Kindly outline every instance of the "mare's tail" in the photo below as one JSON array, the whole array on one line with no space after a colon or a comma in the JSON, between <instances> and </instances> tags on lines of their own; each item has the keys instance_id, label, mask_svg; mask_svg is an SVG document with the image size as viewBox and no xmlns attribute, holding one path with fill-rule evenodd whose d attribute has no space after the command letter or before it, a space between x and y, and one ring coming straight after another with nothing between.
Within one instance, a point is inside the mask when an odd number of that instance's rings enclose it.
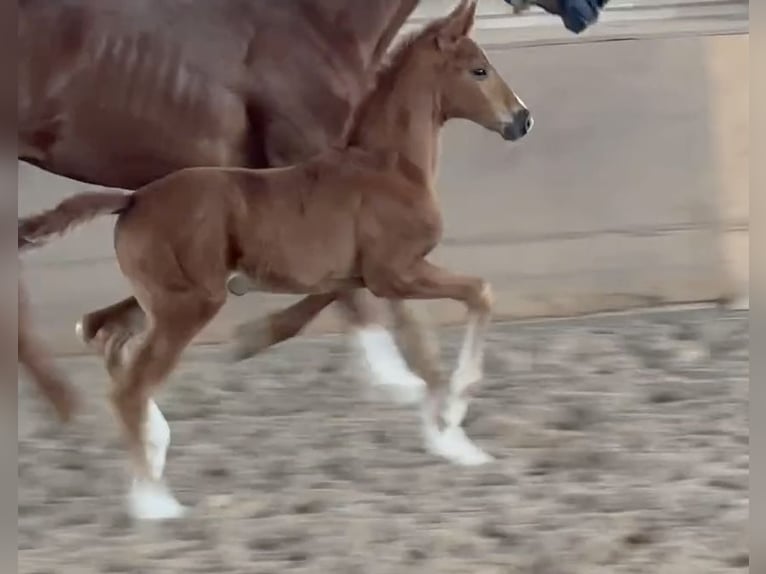
<instances>
[{"instance_id":1,"label":"mare's tail","mask_svg":"<svg viewBox=\"0 0 766 574\"><path fill-rule=\"evenodd\" d=\"M65 199L55 207L37 214L20 219L18 223L18 247L20 251L31 248L43 242L51 236L64 234L72 228L87 222L99 216L120 213L129 207L132 201L132 194L128 192L110 191L80 193Z\"/></svg>"}]
</instances>

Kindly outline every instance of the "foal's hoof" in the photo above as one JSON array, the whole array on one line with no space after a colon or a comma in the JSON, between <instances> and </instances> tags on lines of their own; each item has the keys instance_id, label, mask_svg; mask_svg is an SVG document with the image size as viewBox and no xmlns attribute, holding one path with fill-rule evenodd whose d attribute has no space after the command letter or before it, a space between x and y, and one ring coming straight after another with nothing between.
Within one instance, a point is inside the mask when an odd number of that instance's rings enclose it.
<instances>
[{"instance_id":1,"label":"foal's hoof","mask_svg":"<svg viewBox=\"0 0 766 574\"><path fill-rule=\"evenodd\" d=\"M426 450L432 454L444 458L453 463L462 466L477 466L491 462L495 459L476 445L465 433L461 426L449 426L441 431L434 425L426 424L425 431Z\"/></svg>"},{"instance_id":2,"label":"foal's hoof","mask_svg":"<svg viewBox=\"0 0 766 574\"><path fill-rule=\"evenodd\" d=\"M163 483L151 481L135 481L129 496L129 512L135 519L151 521L177 519L181 518L187 513L187 509L178 502Z\"/></svg>"},{"instance_id":3,"label":"foal's hoof","mask_svg":"<svg viewBox=\"0 0 766 574\"><path fill-rule=\"evenodd\" d=\"M90 337L86 336L85 325L84 327L83 319L80 319L75 326L75 333L78 339L82 342L87 345L90 343Z\"/></svg>"},{"instance_id":4,"label":"foal's hoof","mask_svg":"<svg viewBox=\"0 0 766 574\"><path fill-rule=\"evenodd\" d=\"M99 352L103 351L104 339L106 334L101 325L94 326L91 321L87 321L87 316L80 319L75 326L75 333L77 337L85 346L90 348Z\"/></svg>"}]
</instances>

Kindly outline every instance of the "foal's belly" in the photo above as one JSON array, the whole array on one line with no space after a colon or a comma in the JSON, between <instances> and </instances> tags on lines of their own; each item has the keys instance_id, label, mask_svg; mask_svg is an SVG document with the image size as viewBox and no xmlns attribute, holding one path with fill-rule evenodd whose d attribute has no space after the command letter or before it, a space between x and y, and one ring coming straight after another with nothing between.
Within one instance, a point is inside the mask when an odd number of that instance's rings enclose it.
<instances>
[{"instance_id":1,"label":"foal's belly","mask_svg":"<svg viewBox=\"0 0 766 574\"><path fill-rule=\"evenodd\" d=\"M296 282L294 277L289 277L272 275L266 276L262 274L254 276L242 271L248 277L249 283L248 290L268 293L300 295L327 293L357 288L363 286L362 277L350 278L327 278L311 283L302 283Z\"/></svg>"},{"instance_id":2,"label":"foal's belly","mask_svg":"<svg viewBox=\"0 0 766 574\"><path fill-rule=\"evenodd\" d=\"M293 294L330 292L359 283L360 271L357 264L355 240L342 229L328 227L326 232L312 231L303 227L285 224L277 230L264 229L262 234L253 235L242 248L244 254L236 268L252 279L258 290Z\"/></svg>"},{"instance_id":3,"label":"foal's belly","mask_svg":"<svg viewBox=\"0 0 766 574\"><path fill-rule=\"evenodd\" d=\"M286 246L281 253L264 254L257 258L251 258L239 264L236 269L249 277L255 290L277 293L299 294L323 293L349 288L360 284L360 274L356 268L353 256L346 256L330 250L321 254L310 248L300 253L283 253L294 250L296 246Z\"/></svg>"}]
</instances>

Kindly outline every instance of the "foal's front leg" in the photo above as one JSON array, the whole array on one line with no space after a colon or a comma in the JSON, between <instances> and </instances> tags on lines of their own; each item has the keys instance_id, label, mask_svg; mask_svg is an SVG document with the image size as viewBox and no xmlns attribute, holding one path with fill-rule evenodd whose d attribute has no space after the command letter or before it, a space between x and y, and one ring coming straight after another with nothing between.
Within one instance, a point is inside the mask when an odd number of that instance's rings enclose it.
<instances>
[{"instance_id":1,"label":"foal's front leg","mask_svg":"<svg viewBox=\"0 0 766 574\"><path fill-rule=\"evenodd\" d=\"M395 324L397 338L404 346L405 356L402 356L396 340L388 330L384 328L376 314L371 312L373 308L372 301L365 298L370 294L363 290L357 289L338 293L338 302L345 313L347 320L352 327L354 343L370 383L387 394L389 398L401 404L416 404L422 401L428 384L420 375L424 374L429 375L438 369L421 368L431 357L423 352L426 347L423 326L410 314L400 313ZM402 304L398 302L400 309Z\"/></svg>"},{"instance_id":2,"label":"foal's front leg","mask_svg":"<svg viewBox=\"0 0 766 574\"><path fill-rule=\"evenodd\" d=\"M448 385L433 384L429 385L427 398L423 406L423 420L426 448L431 452L458 464L467 465L478 465L489 461L493 458L475 445L466 435L461 425L466 412L470 391L483 377L483 353L486 331L491 316L492 298L491 289L488 283L479 278L457 275L421 260L414 265L399 269L382 267L365 274L365 280L369 289L378 296L399 299L440 299L445 298L463 302L468 309L468 322L456 369L452 375Z\"/></svg>"}]
</instances>

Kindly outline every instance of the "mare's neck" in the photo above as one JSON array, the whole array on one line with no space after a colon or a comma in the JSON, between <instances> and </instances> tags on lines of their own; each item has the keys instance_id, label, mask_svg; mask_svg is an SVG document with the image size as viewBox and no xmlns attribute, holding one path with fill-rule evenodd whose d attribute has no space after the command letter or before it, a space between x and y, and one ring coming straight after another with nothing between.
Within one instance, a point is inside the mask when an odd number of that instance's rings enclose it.
<instances>
[{"instance_id":1,"label":"mare's neck","mask_svg":"<svg viewBox=\"0 0 766 574\"><path fill-rule=\"evenodd\" d=\"M383 78L380 84L361 105L349 133L347 144L370 151L387 153L395 155L399 169L410 179L430 187L435 177L439 150L439 132L444 120L438 105L438 95L432 87L436 84L435 70L410 62L392 78Z\"/></svg>"},{"instance_id":2,"label":"mare's neck","mask_svg":"<svg viewBox=\"0 0 766 574\"><path fill-rule=\"evenodd\" d=\"M367 69L378 66L394 38L421 0L346 0L340 10L342 16L337 16L333 33L338 34L337 26L342 22L347 26L349 30L353 30L358 34L361 58Z\"/></svg>"},{"instance_id":3,"label":"mare's neck","mask_svg":"<svg viewBox=\"0 0 766 574\"><path fill-rule=\"evenodd\" d=\"M342 68L346 70L351 69L358 73L375 72L394 38L421 0L337 0L321 2L314 0L300 0L293 6L286 2L286 7L290 9L297 7L310 28L319 32L327 44L332 47L335 55L343 58Z\"/></svg>"}]
</instances>

